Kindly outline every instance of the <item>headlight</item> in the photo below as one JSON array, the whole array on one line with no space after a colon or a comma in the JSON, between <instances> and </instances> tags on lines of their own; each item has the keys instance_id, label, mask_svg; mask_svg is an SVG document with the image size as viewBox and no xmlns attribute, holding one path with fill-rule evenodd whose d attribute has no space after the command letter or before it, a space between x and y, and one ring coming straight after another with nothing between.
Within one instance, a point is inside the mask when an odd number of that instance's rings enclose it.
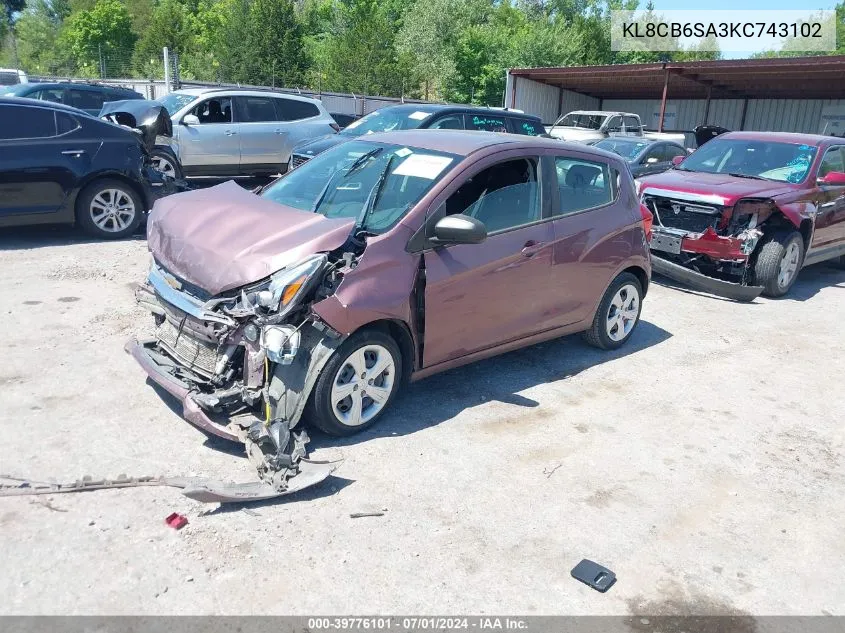
<instances>
[{"instance_id":1,"label":"headlight","mask_svg":"<svg viewBox=\"0 0 845 633\"><path fill-rule=\"evenodd\" d=\"M307 258L295 266L278 272L271 276L269 284L257 293L257 304L266 309L283 313L291 309L297 302L314 274L321 269L326 260L326 255L315 255Z\"/></svg>"}]
</instances>

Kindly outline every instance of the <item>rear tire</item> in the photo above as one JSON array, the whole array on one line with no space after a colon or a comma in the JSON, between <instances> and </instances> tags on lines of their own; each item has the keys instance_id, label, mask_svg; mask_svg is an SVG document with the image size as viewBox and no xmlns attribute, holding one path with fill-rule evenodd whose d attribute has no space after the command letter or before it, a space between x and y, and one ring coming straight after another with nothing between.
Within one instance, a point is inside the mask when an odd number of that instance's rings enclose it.
<instances>
[{"instance_id":1,"label":"rear tire","mask_svg":"<svg viewBox=\"0 0 845 633\"><path fill-rule=\"evenodd\" d=\"M799 272L803 263L805 253L803 237L798 231L780 231L766 237L759 248L754 268L754 272L756 283L764 288L763 293L766 297L777 298L787 294L797 278Z\"/></svg>"},{"instance_id":2,"label":"rear tire","mask_svg":"<svg viewBox=\"0 0 845 633\"><path fill-rule=\"evenodd\" d=\"M86 233L101 239L119 239L132 234L142 221L144 207L141 197L131 186L117 179L105 178L96 180L85 187L79 194L76 204L76 217L79 224Z\"/></svg>"},{"instance_id":3,"label":"rear tire","mask_svg":"<svg viewBox=\"0 0 845 633\"><path fill-rule=\"evenodd\" d=\"M393 401L402 379L402 357L400 349L392 337L378 329L364 329L350 336L334 353L321 372L310 398L306 415L317 428L329 435L336 436L350 436L374 425Z\"/></svg>"},{"instance_id":4,"label":"rear tire","mask_svg":"<svg viewBox=\"0 0 845 633\"><path fill-rule=\"evenodd\" d=\"M642 306L642 299L643 295L641 283L635 275L627 272L623 272L615 278L607 289L600 302L592 323L591 327L582 334L586 342L592 346L606 350L617 349L627 342L639 322Z\"/></svg>"}]
</instances>

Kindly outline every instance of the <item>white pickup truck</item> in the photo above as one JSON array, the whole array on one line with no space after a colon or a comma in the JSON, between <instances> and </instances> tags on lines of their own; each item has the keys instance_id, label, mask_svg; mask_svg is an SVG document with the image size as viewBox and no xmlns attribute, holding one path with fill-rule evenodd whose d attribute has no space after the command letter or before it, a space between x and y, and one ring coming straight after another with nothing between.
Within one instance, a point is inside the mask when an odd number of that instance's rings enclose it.
<instances>
[{"instance_id":1,"label":"white pickup truck","mask_svg":"<svg viewBox=\"0 0 845 633\"><path fill-rule=\"evenodd\" d=\"M674 141L689 149L690 143L685 133L664 133L644 131L640 118L637 114L621 112L599 111L573 111L562 116L551 126L547 128L547 133L551 136L566 141L589 144L611 136L630 136L647 138L653 140Z\"/></svg>"}]
</instances>

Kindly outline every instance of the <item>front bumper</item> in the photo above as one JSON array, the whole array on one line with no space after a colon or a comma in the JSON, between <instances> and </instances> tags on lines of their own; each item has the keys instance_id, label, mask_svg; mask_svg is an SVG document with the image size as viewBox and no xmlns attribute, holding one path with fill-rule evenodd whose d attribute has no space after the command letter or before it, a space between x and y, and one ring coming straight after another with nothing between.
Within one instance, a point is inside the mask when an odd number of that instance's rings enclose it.
<instances>
[{"instance_id":1,"label":"front bumper","mask_svg":"<svg viewBox=\"0 0 845 633\"><path fill-rule=\"evenodd\" d=\"M154 350L155 343L154 339L142 341L131 339L126 344L124 348L141 366L151 380L176 398L180 400L183 410L182 415L189 422L202 430L222 438L235 442L243 442L238 432L238 427L231 423L224 425L213 420L205 413L193 398L191 388L168 371L167 365L157 360L159 356Z\"/></svg>"},{"instance_id":2,"label":"front bumper","mask_svg":"<svg viewBox=\"0 0 845 633\"><path fill-rule=\"evenodd\" d=\"M734 283L705 275L686 267L674 263L652 254L652 268L654 272L686 284L695 289L719 296L743 302L752 301L763 292L763 286L751 286Z\"/></svg>"}]
</instances>

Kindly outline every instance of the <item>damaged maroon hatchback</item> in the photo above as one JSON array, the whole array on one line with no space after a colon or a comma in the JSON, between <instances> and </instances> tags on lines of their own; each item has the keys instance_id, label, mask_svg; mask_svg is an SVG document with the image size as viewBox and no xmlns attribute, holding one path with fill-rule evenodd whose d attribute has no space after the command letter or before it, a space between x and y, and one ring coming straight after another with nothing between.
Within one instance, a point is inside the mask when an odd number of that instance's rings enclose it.
<instances>
[{"instance_id":1,"label":"damaged maroon hatchback","mask_svg":"<svg viewBox=\"0 0 845 633\"><path fill-rule=\"evenodd\" d=\"M786 295L804 265L845 256L845 144L840 138L792 133L733 132L714 138L667 173L643 178L638 184L643 201L654 214L656 223L651 246L655 271L688 284L696 288L738 300L752 300L762 292L771 297Z\"/></svg>"},{"instance_id":2,"label":"damaged maroon hatchback","mask_svg":"<svg viewBox=\"0 0 845 633\"><path fill-rule=\"evenodd\" d=\"M348 435L373 425L391 403L401 383L534 343L582 330L590 343L609 350L628 341L637 323L651 273L647 242L651 216L639 206L629 170L619 157L587 147L511 135L443 130L375 134L328 150L254 195L233 183L168 197L157 204L148 222L148 242L153 259L147 283L138 289L137 299L153 313L158 330L154 339L128 342L127 348L154 381L181 400L186 419L212 434L245 443L261 478L277 491L289 491L304 467L306 433L293 431L303 417L329 434Z\"/></svg>"}]
</instances>

